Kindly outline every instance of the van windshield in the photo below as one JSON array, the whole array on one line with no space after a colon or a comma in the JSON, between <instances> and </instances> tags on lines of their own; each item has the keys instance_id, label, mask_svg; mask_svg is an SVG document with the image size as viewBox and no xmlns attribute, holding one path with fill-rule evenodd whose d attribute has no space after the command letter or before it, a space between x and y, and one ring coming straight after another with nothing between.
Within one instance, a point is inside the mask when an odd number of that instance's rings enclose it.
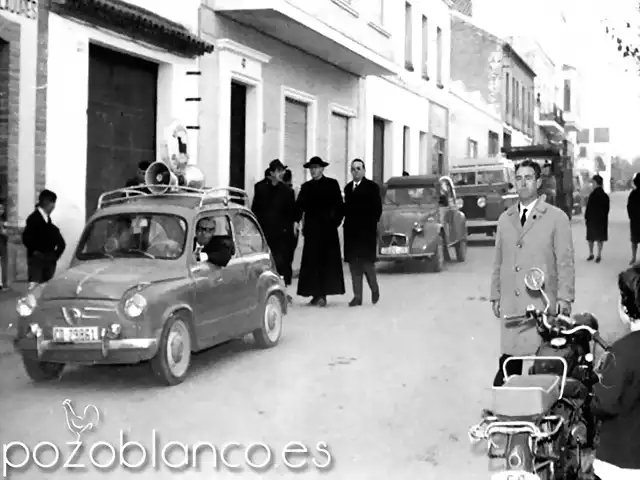
<instances>
[{"instance_id":1,"label":"van windshield","mask_svg":"<svg viewBox=\"0 0 640 480\"><path fill-rule=\"evenodd\" d=\"M453 173L452 178L455 186L480 185L488 185L508 182L504 169L496 170L491 170L475 169L477 170L472 170Z\"/></svg>"}]
</instances>

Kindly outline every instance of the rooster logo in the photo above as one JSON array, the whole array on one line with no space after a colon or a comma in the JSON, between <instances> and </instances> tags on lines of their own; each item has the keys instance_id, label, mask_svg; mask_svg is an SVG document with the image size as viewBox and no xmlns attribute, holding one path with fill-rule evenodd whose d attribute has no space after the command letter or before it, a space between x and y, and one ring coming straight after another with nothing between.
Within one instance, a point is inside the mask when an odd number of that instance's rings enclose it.
<instances>
[{"instance_id":1,"label":"rooster logo","mask_svg":"<svg viewBox=\"0 0 640 480\"><path fill-rule=\"evenodd\" d=\"M99 423L99 412L96 406L92 404L87 405L84 409L82 416L77 415L74 410L71 400L67 399L61 402L65 412L67 427L72 433L76 435L76 441L80 441L81 435L86 431L93 430Z\"/></svg>"}]
</instances>

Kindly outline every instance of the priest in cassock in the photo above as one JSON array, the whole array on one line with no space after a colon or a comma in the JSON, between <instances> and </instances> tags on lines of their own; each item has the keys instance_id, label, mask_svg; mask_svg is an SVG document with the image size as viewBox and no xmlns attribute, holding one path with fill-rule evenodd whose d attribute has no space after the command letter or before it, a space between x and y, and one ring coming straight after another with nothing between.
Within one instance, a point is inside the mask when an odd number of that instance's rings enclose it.
<instances>
[{"instance_id":1,"label":"priest in cassock","mask_svg":"<svg viewBox=\"0 0 640 480\"><path fill-rule=\"evenodd\" d=\"M296 202L297 212L297 220L303 222L302 232L304 237L303 251L297 293L303 297L313 297L309 305L325 307L328 295L345 295L345 289L342 259L338 229L343 219L343 202L341 190L337 180L323 176L324 168L329 164L315 155L303 167L310 170L311 179L302 185Z\"/></svg>"}]
</instances>

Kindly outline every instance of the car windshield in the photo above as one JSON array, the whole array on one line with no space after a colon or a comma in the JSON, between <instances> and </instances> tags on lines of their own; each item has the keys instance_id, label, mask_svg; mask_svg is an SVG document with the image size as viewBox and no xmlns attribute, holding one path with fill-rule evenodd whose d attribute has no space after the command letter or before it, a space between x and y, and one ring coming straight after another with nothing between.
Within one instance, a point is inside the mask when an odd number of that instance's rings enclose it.
<instances>
[{"instance_id":1,"label":"car windshield","mask_svg":"<svg viewBox=\"0 0 640 480\"><path fill-rule=\"evenodd\" d=\"M136 257L155 259L175 259L181 256L185 247L187 224L183 218L175 215L148 213L126 213L101 217L93 221L86 227L77 250L76 257L80 260L87 260L99 258Z\"/></svg>"},{"instance_id":2,"label":"car windshield","mask_svg":"<svg viewBox=\"0 0 640 480\"><path fill-rule=\"evenodd\" d=\"M433 186L415 187L411 188L407 187L391 187L387 189L384 204L399 205L430 204L438 204L438 198L437 187L432 185Z\"/></svg>"},{"instance_id":3,"label":"car windshield","mask_svg":"<svg viewBox=\"0 0 640 480\"><path fill-rule=\"evenodd\" d=\"M452 178L455 186L480 185L489 185L499 183L503 183L508 181L505 177L505 171L502 169L498 170L478 170L461 172L457 172L452 175Z\"/></svg>"}]
</instances>

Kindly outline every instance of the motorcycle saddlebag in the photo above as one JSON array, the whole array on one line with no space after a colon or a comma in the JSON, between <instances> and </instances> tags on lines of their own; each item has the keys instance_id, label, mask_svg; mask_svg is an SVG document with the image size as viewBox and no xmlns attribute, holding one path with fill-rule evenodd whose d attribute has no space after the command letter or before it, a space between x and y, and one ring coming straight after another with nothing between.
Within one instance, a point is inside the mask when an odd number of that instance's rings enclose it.
<instances>
[{"instance_id":1,"label":"motorcycle saddlebag","mask_svg":"<svg viewBox=\"0 0 640 480\"><path fill-rule=\"evenodd\" d=\"M546 414L560 397L561 376L546 374L538 375L516 375L509 377L502 387L493 387L493 393L492 412L497 415L512 417L520 417L537 416Z\"/></svg>"}]
</instances>

